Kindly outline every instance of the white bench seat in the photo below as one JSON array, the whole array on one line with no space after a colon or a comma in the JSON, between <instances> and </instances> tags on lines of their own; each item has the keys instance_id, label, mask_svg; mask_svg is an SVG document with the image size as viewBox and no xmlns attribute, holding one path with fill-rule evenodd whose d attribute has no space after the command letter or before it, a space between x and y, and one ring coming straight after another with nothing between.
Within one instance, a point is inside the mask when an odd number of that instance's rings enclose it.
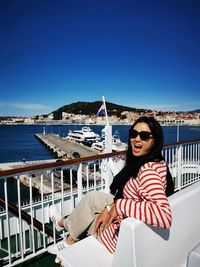
<instances>
[{"instance_id":1,"label":"white bench seat","mask_svg":"<svg viewBox=\"0 0 200 267\"><path fill-rule=\"evenodd\" d=\"M61 251L57 254L57 258L61 260L61 265L64 267L110 267L112 266L113 254L109 253L105 246L103 245L97 240L92 236L90 236L72 245Z\"/></svg>"}]
</instances>

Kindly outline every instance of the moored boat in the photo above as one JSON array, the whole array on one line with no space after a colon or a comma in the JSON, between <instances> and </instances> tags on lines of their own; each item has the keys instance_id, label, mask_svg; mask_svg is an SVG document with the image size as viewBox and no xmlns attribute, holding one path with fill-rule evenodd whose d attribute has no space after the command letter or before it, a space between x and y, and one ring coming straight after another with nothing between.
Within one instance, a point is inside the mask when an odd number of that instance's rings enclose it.
<instances>
[{"instance_id":1,"label":"moored boat","mask_svg":"<svg viewBox=\"0 0 200 267\"><path fill-rule=\"evenodd\" d=\"M127 144L123 142L118 138L113 137L112 142L112 150L113 152L122 151L127 149ZM105 140L93 143L91 147L96 150L100 152L103 152L105 149L105 141L103 141Z\"/></svg>"},{"instance_id":2,"label":"moored boat","mask_svg":"<svg viewBox=\"0 0 200 267\"><path fill-rule=\"evenodd\" d=\"M101 141L93 143L91 147L96 150L100 152L103 152L105 148L105 141Z\"/></svg>"},{"instance_id":3,"label":"moored boat","mask_svg":"<svg viewBox=\"0 0 200 267\"><path fill-rule=\"evenodd\" d=\"M118 132L116 133L112 136L112 152L123 151L127 149L127 144L121 141L120 136L119 138L119 134ZM105 131L103 128L102 133L102 140L98 142L93 143L91 147L96 150L100 152L104 152L105 148Z\"/></svg>"},{"instance_id":4,"label":"moored boat","mask_svg":"<svg viewBox=\"0 0 200 267\"><path fill-rule=\"evenodd\" d=\"M127 144L121 141L120 137L118 135L114 135L112 139L112 150L113 152L122 151L127 149Z\"/></svg>"},{"instance_id":5,"label":"moored boat","mask_svg":"<svg viewBox=\"0 0 200 267\"><path fill-rule=\"evenodd\" d=\"M91 144L100 140L100 136L93 131L92 130L90 127L86 126L85 126L80 130L70 130L66 138L70 140L75 141L79 143L83 143L85 145L90 146L93 145Z\"/></svg>"}]
</instances>

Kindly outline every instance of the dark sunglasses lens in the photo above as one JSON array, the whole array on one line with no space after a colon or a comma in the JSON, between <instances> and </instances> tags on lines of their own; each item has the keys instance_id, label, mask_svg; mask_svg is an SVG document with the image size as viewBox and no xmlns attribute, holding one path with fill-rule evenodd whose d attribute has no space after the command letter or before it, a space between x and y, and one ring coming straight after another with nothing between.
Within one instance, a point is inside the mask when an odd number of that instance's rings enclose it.
<instances>
[{"instance_id":1,"label":"dark sunglasses lens","mask_svg":"<svg viewBox=\"0 0 200 267\"><path fill-rule=\"evenodd\" d=\"M138 135L139 133L135 130L131 129L130 128L129 133L130 138L136 138Z\"/></svg>"},{"instance_id":2,"label":"dark sunglasses lens","mask_svg":"<svg viewBox=\"0 0 200 267\"><path fill-rule=\"evenodd\" d=\"M143 131L139 133L140 137L143 141L145 141L149 139L151 135L151 133Z\"/></svg>"}]
</instances>

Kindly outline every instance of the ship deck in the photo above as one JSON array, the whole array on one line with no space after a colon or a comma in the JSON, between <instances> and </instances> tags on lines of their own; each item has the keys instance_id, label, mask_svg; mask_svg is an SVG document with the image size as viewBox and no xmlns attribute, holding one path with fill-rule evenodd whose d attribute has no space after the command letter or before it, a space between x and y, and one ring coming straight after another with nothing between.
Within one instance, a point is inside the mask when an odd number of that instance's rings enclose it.
<instances>
[{"instance_id":1,"label":"ship deck","mask_svg":"<svg viewBox=\"0 0 200 267\"><path fill-rule=\"evenodd\" d=\"M58 241L60 237L56 236L55 228L51 229L51 234L45 227L49 225L49 206L53 203L62 209L62 214L68 215L84 194L91 190L101 190L109 193L109 185L112 180L114 175L119 171L119 163L124 162L125 151L103 154L60 161L45 162L38 164L21 163L13 168L0 169L0 178L4 183L4 188L5 194L1 203L0 217L1 229L5 229L2 233L1 242L5 240L6 246L1 245L0 250L7 254L1 257L0 266L25 266L29 267L42 266L58 266L55 262L55 256L46 252L49 245ZM176 192L187 186L200 180L199 168L200 164L199 152L200 148L200 139L195 141L178 143L165 146L163 152L165 158L168 164L174 180ZM66 193L63 186L60 189L59 196L56 191L55 184L56 177L55 172L59 167L61 186L64 185L64 170L70 167L70 180L72 177L72 172L75 165L77 168L77 186L75 189L72 184ZM30 198L26 203L22 203L20 196L21 189L20 186L20 176L26 173L29 177ZM15 175L17 180L16 187L18 194L16 206L11 205L8 194L9 186L9 181ZM40 179L41 195L39 199L33 199L32 192L34 185L34 177L31 175L37 171L40 173ZM44 194L44 173L50 173L49 182L51 185L51 194ZM25 238L25 232L30 239L27 245ZM12 236L14 238L15 248L13 253L13 245L11 241ZM87 178L83 184L83 179ZM17 225L21 225L20 229Z\"/></svg>"}]
</instances>

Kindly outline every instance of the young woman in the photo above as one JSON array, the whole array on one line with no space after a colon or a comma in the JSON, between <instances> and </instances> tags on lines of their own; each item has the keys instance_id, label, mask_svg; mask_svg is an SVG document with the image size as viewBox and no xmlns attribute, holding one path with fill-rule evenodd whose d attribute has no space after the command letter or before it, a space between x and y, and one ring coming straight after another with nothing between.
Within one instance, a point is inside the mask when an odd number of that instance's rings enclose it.
<instances>
[{"instance_id":1,"label":"young woman","mask_svg":"<svg viewBox=\"0 0 200 267\"><path fill-rule=\"evenodd\" d=\"M87 230L89 234L96 235L98 239L102 242L111 253L115 252L120 225L123 219L127 217L133 217L153 226L165 228L170 228L172 220L171 212L167 197L174 193L174 187L171 175L162 155L163 141L163 133L162 128L158 122L152 117L144 117L139 118L132 126L129 132L128 148L125 167L115 176L110 188L110 194L106 194L102 192L91 192L84 196L77 206L66 219L62 217L54 206L50 206L50 216L58 231L65 227L68 231L69 235L66 240L62 244L62 248L77 241L83 232Z\"/></svg>"}]
</instances>

